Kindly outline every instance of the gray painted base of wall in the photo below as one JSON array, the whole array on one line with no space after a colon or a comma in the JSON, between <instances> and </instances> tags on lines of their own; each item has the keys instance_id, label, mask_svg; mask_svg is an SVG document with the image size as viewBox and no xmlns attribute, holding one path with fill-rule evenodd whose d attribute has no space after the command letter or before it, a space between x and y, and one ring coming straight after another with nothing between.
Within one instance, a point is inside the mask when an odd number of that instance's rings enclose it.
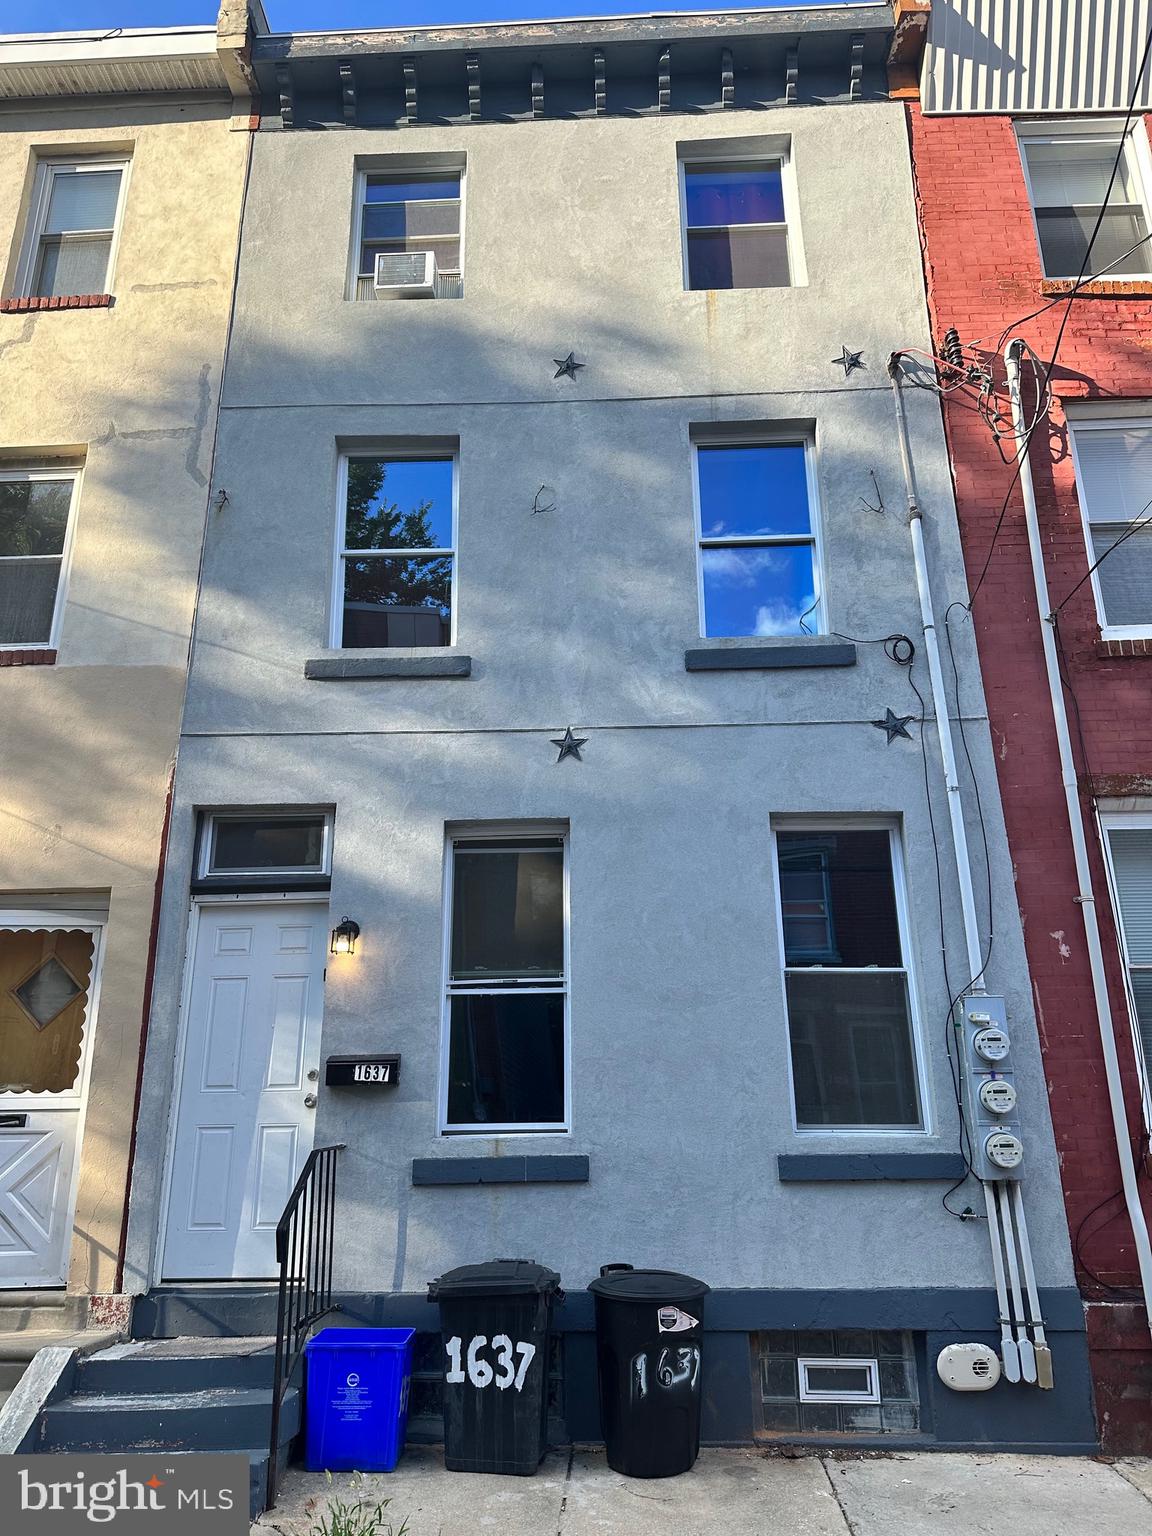
<instances>
[{"instance_id":1,"label":"gray painted base of wall","mask_svg":"<svg viewBox=\"0 0 1152 1536\"><path fill-rule=\"evenodd\" d=\"M1053 1354L1055 1388L1049 1391L1003 1381L988 1393L956 1393L944 1387L934 1370L936 1357L945 1344L961 1341L1000 1345L994 1291L938 1289L920 1290L826 1291L716 1290L705 1302L702 1438L709 1445L801 1443L965 1451L984 1450L1092 1455L1098 1451L1082 1300L1074 1289L1042 1290L1039 1297ZM917 1334L922 1433L918 1436L770 1437L758 1430L754 1333L768 1329L834 1329L843 1327L905 1329ZM133 1337L226 1336L275 1332L275 1296L273 1287L163 1286L136 1301ZM567 1437L581 1443L601 1440L592 1297L583 1291L569 1294L555 1312L555 1326L564 1338L564 1406ZM423 1294L339 1294L336 1325L411 1326L424 1335L438 1332L438 1314Z\"/></svg>"}]
</instances>

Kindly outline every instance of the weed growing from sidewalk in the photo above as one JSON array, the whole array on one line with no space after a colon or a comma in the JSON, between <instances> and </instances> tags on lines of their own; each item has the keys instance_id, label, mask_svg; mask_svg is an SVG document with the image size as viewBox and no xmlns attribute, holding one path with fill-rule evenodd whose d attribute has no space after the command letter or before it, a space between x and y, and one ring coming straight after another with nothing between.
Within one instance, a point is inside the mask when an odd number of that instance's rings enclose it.
<instances>
[{"instance_id":1,"label":"weed growing from sidewalk","mask_svg":"<svg viewBox=\"0 0 1152 1536\"><path fill-rule=\"evenodd\" d=\"M389 1498L374 1499L365 1495L362 1474L353 1472L350 1482L350 1498L346 1501L333 1492L327 1500L327 1507L310 1526L308 1536L410 1536L407 1518L397 1527L385 1514L391 1502ZM333 1488L333 1478L329 1471L325 1475L329 1488Z\"/></svg>"}]
</instances>

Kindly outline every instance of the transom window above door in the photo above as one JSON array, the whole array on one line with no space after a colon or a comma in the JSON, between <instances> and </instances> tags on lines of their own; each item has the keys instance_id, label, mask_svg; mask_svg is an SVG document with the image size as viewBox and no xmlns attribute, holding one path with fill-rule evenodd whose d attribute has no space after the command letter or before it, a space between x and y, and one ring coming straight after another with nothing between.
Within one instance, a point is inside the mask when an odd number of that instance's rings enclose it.
<instances>
[{"instance_id":1,"label":"transom window above door","mask_svg":"<svg viewBox=\"0 0 1152 1536\"><path fill-rule=\"evenodd\" d=\"M458 837L449 842L448 962L440 1130L450 1132L560 1131L567 1128L567 958L565 840L559 835L517 837Z\"/></svg>"},{"instance_id":2,"label":"transom window above door","mask_svg":"<svg viewBox=\"0 0 1152 1536\"><path fill-rule=\"evenodd\" d=\"M455 572L456 464L453 452L350 456L344 460L331 645L347 649L444 646L453 641L453 592Z\"/></svg>"},{"instance_id":3,"label":"transom window above door","mask_svg":"<svg viewBox=\"0 0 1152 1536\"><path fill-rule=\"evenodd\" d=\"M705 637L778 636L813 634L825 631L821 583L818 526L814 505L810 442L699 443L695 448L698 510L701 632Z\"/></svg>"},{"instance_id":4,"label":"transom window above door","mask_svg":"<svg viewBox=\"0 0 1152 1536\"><path fill-rule=\"evenodd\" d=\"M25 245L16 286L20 295L41 298L84 295L103 295L109 291L112 261L118 233L129 160L122 156L71 160L44 159L37 168Z\"/></svg>"},{"instance_id":5,"label":"transom window above door","mask_svg":"<svg viewBox=\"0 0 1152 1536\"><path fill-rule=\"evenodd\" d=\"M461 220L462 172L459 168L360 172L357 215L354 298L371 300L388 297L415 297L458 298L463 296ZM418 292L423 280L418 258L430 254L434 262L427 293Z\"/></svg>"},{"instance_id":6,"label":"transom window above door","mask_svg":"<svg viewBox=\"0 0 1152 1536\"><path fill-rule=\"evenodd\" d=\"M203 815L198 866L200 879L230 882L240 877L300 877L327 876L331 871L332 814L322 811L301 812L222 812Z\"/></svg>"},{"instance_id":7,"label":"transom window above door","mask_svg":"<svg viewBox=\"0 0 1152 1536\"><path fill-rule=\"evenodd\" d=\"M0 648L54 648L57 642L62 613L78 471L0 470Z\"/></svg>"}]
</instances>

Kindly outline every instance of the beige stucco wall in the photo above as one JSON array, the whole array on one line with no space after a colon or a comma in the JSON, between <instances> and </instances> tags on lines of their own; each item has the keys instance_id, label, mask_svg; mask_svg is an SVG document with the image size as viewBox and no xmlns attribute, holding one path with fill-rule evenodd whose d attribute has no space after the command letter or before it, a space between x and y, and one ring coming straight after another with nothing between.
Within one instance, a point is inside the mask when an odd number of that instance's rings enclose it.
<instances>
[{"instance_id":1,"label":"beige stucco wall","mask_svg":"<svg viewBox=\"0 0 1152 1536\"><path fill-rule=\"evenodd\" d=\"M0 908L30 901L51 908L54 893L91 892L108 906L109 918L69 1276L70 1289L97 1292L113 1290L123 1214L153 902L168 779L177 740L236 248L249 134L230 129L230 103L174 99L157 104L10 110L0 113L0 254L6 295L11 293L36 153L130 148L131 167L109 309L0 315L0 459L10 462L68 451L84 461L57 665L0 668Z\"/></svg>"}]
</instances>

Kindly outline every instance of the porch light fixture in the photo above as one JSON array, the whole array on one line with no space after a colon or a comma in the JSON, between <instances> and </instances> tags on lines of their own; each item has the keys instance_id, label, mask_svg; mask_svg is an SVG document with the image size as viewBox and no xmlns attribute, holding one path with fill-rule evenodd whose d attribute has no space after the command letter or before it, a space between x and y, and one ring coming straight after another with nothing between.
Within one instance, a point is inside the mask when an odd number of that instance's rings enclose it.
<instances>
[{"instance_id":1,"label":"porch light fixture","mask_svg":"<svg viewBox=\"0 0 1152 1536\"><path fill-rule=\"evenodd\" d=\"M361 932L360 925L345 915L341 921L332 931L330 951L333 955L354 954L357 940Z\"/></svg>"}]
</instances>

